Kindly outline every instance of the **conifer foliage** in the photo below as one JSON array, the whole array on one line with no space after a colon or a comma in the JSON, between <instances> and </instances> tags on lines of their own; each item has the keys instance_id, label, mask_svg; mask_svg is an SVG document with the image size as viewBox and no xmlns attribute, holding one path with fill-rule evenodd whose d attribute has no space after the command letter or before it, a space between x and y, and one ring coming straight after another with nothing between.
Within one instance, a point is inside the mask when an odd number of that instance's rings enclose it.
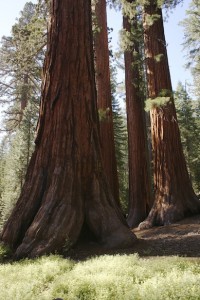
<instances>
[{"instance_id":1,"label":"conifer foliage","mask_svg":"<svg viewBox=\"0 0 200 300\"><path fill-rule=\"evenodd\" d=\"M183 149L187 164L189 175L196 193L200 195L200 151L199 147L200 143L200 132L198 110L198 101L191 99L187 92L186 88L179 81L175 94L175 101L178 121L180 129L182 145L183 145Z\"/></svg>"},{"instance_id":2,"label":"conifer foliage","mask_svg":"<svg viewBox=\"0 0 200 300\"><path fill-rule=\"evenodd\" d=\"M186 18L180 23L183 27L184 31L184 47L188 54L188 67L191 69L194 80L194 90L199 100L200 98L200 89L199 85L200 77L200 30L199 32L200 24L200 1L198 0L192 0L189 6L189 8L186 12Z\"/></svg>"},{"instance_id":3,"label":"conifer foliage","mask_svg":"<svg viewBox=\"0 0 200 300\"><path fill-rule=\"evenodd\" d=\"M123 110L120 104L120 99L117 93L117 82L116 78L117 72L116 68L114 65L114 59L111 59L111 82L112 100L113 120L114 134L115 144L115 148L117 163L117 167L119 182L119 196L120 204L124 213L127 214L128 212L128 204L127 200L128 196L128 148L127 125L127 121L126 114Z\"/></svg>"},{"instance_id":4,"label":"conifer foliage","mask_svg":"<svg viewBox=\"0 0 200 300\"><path fill-rule=\"evenodd\" d=\"M34 137L38 114L42 69L46 40L46 11L43 7L43 10L38 6L28 2L25 5L20 17L12 28L11 35L8 37L4 36L1 41L0 56L0 102L4 108L3 121L1 129L4 133L4 138L1 145L3 156L4 171L0 173L1 181L1 217L0 224L2 224L7 218L21 191L29 161L34 148Z\"/></svg>"}]
</instances>

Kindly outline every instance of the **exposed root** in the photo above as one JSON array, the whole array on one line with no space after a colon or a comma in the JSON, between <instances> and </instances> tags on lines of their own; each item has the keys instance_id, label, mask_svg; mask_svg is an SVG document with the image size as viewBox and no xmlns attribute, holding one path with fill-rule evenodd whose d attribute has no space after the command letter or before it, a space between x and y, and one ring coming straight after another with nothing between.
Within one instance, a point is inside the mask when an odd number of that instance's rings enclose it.
<instances>
[{"instance_id":1,"label":"exposed root","mask_svg":"<svg viewBox=\"0 0 200 300\"><path fill-rule=\"evenodd\" d=\"M147 220L146 220L142 222L138 225L137 229L140 230L148 229L152 227L153 227L153 226L152 222L151 222Z\"/></svg>"}]
</instances>

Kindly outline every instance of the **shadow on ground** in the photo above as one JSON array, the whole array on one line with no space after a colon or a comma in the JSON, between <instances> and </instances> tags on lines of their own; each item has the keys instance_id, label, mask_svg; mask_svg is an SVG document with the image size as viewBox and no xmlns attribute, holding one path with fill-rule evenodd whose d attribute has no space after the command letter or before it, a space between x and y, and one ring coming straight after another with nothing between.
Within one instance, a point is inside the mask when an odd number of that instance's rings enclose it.
<instances>
[{"instance_id":1,"label":"shadow on ground","mask_svg":"<svg viewBox=\"0 0 200 300\"><path fill-rule=\"evenodd\" d=\"M138 236L138 241L133 248L125 249L110 250L105 248L101 247L97 244L90 242L78 244L68 253L68 257L75 260L84 260L91 257L96 256L107 254L131 254L138 253L140 257L157 256L173 256L200 257L200 214L192 217L188 218L176 223L167 226L153 227L153 228L140 231L134 230L132 231Z\"/></svg>"}]
</instances>

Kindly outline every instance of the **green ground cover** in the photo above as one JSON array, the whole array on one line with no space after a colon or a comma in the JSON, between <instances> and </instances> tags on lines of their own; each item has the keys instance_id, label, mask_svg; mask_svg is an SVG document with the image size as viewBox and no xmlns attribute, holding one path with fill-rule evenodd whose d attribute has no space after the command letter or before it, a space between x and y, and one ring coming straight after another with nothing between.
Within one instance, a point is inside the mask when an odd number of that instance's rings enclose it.
<instances>
[{"instance_id":1,"label":"green ground cover","mask_svg":"<svg viewBox=\"0 0 200 300\"><path fill-rule=\"evenodd\" d=\"M186 299L190 300L195 299L200 299L200 260L180 257L158 257L143 259L136 255L107 255L94 258L81 262L77 262L57 256L52 256L44 257L33 260L24 260L16 262L1 262L0 267L0 298L14 300L34 300L38 299L43 300L52 300L56 298L61 298L64 300L80 299L85 300L130 300L145 299L149 300ZM0 249L0 255L5 255L4 251Z\"/></svg>"}]
</instances>

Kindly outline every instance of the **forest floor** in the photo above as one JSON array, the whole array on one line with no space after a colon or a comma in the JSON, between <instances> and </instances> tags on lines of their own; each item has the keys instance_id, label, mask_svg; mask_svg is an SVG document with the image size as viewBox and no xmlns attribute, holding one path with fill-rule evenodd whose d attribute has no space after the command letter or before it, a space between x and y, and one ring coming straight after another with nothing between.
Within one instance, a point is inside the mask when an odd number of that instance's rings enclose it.
<instances>
[{"instance_id":1,"label":"forest floor","mask_svg":"<svg viewBox=\"0 0 200 300\"><path fill-rule=\"evenodd\" d=\"M136 234L138 240L134 246L134 247L126 249L118 249L112 250L103 248L96 244L91 242L83 243L78 244L72 248L68 254L68 257L75 260L85 260L85 259L106 254L132 254L137 253L140 257L163 256L175 256L196 257L200 257L200 214L192 217L184 219L171 225L155 227L139 231L136 229L132 231Z\"/></svg>"}]
</instances>

